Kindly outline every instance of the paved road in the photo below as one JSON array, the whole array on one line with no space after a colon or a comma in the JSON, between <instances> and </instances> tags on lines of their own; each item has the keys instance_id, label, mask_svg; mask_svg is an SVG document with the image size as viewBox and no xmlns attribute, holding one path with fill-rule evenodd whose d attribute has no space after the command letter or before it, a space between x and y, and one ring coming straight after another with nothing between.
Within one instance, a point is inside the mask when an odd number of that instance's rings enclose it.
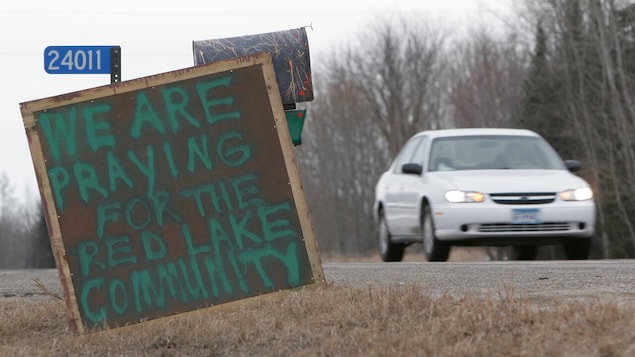
<instances>
[{"instance_id":1,"label":"paved road","mask_svg":"<svg viewBox=\"0 0 635 357\"><path fill-rule=\"evenodd\" d=\"M602 260L596 261L487 262L435 263L419 262L383 263L323 263L326 280L332 284L364 287L369 285L398 287L410 284L417 284L432 294L498 293L506 289L518 295L530 298L544 298L555 297L612 299L621 302L635 303L635 260ZM0 270L0 298L26 298L35 299L50 298L50 294L62 295L61 289L56 270Z\"/></svg>"},{"instance_id":2,"label":"paved road","mask_svg":"<svg viewBox=\"0 0 635 357\"><path fill-rule=\"evenodd\" d=\"M432 294L498 293L507 290L524 297L533 298L569 297L574 298L598 298L635 303L635 260L603 260L599 261L547 261L525 262L510 261L500 262L432 263L423 262L401 263L333 263L324 265L325 274L330 283L358 286L368 285L391 286L402 286L408 284L417 284Z\"/></svg>"}]
</instances>

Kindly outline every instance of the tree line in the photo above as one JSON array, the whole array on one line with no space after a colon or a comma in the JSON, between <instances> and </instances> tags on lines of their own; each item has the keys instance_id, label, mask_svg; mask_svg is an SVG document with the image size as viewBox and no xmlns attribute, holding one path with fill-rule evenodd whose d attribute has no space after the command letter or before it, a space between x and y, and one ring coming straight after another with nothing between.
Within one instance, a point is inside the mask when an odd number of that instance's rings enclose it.
<instances>
[{"instance_id":1,"label":"tree line","mask_svg":"<svg viewBox=\"0 0 635 357\"><path fill-rule=\"evenodd\" d=\"M15 189L12 185L6 173L0 173L0 269L54 268L55 264L43 211L39 203L32 206L22 202L15 194Z\"/></svg>"},{"instance_id":2,"label":"tree line","mask_svg":"<svg viewBox=\"0 0 635 357\"><path fill-rule=\"evenodd\" d=\"M629 258L635 256L635 156L635 61L635 6L626 1L602 0L526 0L516 8L513 18L504 18L500 27L474 26L467 35L453 36L448 30L417 18L402 17L380 20L356 42L332 52L328 60L315 66L316 101L310 103L301 146L296 149L304 186L321 252L328 254L375 254L377 242L372 210L375 183L401 145L414 133L428 129L471 127L503 127L532 129L545 137L564 159L576 159L583 162L582 176L592 185L598 208L597 231L592 250L593 258ZM541 258L562 258L561 253L554 248L540 253Z\"/></svg>"}]
</instances>

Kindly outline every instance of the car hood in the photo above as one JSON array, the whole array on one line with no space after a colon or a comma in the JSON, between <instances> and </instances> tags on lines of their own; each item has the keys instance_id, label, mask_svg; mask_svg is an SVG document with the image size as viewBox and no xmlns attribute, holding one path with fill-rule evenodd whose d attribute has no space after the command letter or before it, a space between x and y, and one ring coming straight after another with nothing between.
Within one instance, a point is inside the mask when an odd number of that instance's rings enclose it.
<instances>
[{"instance_id":1,"label":"car hood","mask_svg":"<svg viewBox=\"0 0 635 357\"><path fill-rule=\"evenodd\" d=\"M513 170L470 170L456 171L434 172L429 173L441 181L445 181L449 189L473 190L485 193L506 192L558 192L569 189L573 189L583 187L588 185L583 179L573 174L566 170Z\"/></svg>"}]
</instances>

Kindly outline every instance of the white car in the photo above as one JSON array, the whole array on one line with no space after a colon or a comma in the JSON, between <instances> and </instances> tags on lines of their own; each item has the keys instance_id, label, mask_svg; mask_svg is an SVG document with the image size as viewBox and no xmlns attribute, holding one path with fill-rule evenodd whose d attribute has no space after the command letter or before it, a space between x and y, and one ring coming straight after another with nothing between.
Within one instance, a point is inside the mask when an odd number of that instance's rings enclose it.
<instances>
[{"instance_id":1,"label":"white car","mask_svg":"<svg viewBox=\"0 0 635 357\"><path fill-rule=\"evenodd\" d=\"M405 144L386 172L382 174L376 185L374 212L378 230L379 250L383 261L400 261L407 246L415 242L422 243L428 261L447 261L452 245L491 246L513 246L515 259L535 259L537 246L561 244L568 259L588 259L595 228L596 209L591 188L583 179L572 173L580 167L580 162L572 160L562 161L553 148L539 135L529 130L513 129L478 129L431 130L418 133Z\"/></svg>"}]
</instances>

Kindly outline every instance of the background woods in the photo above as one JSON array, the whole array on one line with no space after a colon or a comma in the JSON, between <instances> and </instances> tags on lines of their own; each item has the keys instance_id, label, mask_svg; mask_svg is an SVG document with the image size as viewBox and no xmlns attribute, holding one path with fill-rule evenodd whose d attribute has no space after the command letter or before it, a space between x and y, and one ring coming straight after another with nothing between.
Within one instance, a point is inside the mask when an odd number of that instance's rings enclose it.
<instances>
[{"instance_id":1,"label":"background woods","mask_svg":"<svg viewBox=\"0 0 635 357\"><path fill-rule=\"evenodd\" d=\"M635 227L633 127L635 120L635 66L632 60L635 50L635 5L622 1L578 0L524 1L516 10L514 20L504 19L499 27L479 25L464 34L451 36L437 26L421 26L421 21L406 18L385 20L363 36L364 40L332 53L331 60L315 65L317 98L310 106L304 144L297 149L306 190L322 252L340 254L372 254L376 251L375 234L371 208L374 184L399 146L411 135L421 130L454 127L512 127L533 129L548 139L564 159L577 159L583 162L582 175L593 185L598 205L598 232L592 254L593 258L622 258L635 256ZM558 258L558 252L542 252L542 258Z\"/></svg>"},{"instance_id":2,"label":"background woods","mask_svg":"<svg viewBox=\"0 0 635 357\"><path fill-rule=\"evenodd\" d=\"M0 174L0 269L43 268L50 268L55 266L52 252L42 210L39 204L28 207L22 204L18 200L6 174Z\"/></svg>"},{"instance_id":3,"label":"background woods","mask_svg":"<svg viewBox=\"0 0 635 357\"><path fill-rule=\"evenodd\" d=\"M580 174L592 184L598 206L598 231L592 253L593 258L635 258L635 60L635 5L630 1L608 0L527 0L515 3L513 18L498 18L498 23L476 24L460 34L421 18L380 18L356 38L337 45L323 57L324 61L312 63L316 100L307 104L307 121L304 127L302 145L295 148L303 184L321 253L328 255L372 255L377 251L372 210L375 182L399 148L410 136L421 130L456 127L515 127L535 130L549 140L564 159L578 159L584 164ZM6 176L0 176L0 267L51 266L50 248L38 205L21 207ZM558 258L558 252L545 252L542 258Z\"/></svg>"}]
</instances>

